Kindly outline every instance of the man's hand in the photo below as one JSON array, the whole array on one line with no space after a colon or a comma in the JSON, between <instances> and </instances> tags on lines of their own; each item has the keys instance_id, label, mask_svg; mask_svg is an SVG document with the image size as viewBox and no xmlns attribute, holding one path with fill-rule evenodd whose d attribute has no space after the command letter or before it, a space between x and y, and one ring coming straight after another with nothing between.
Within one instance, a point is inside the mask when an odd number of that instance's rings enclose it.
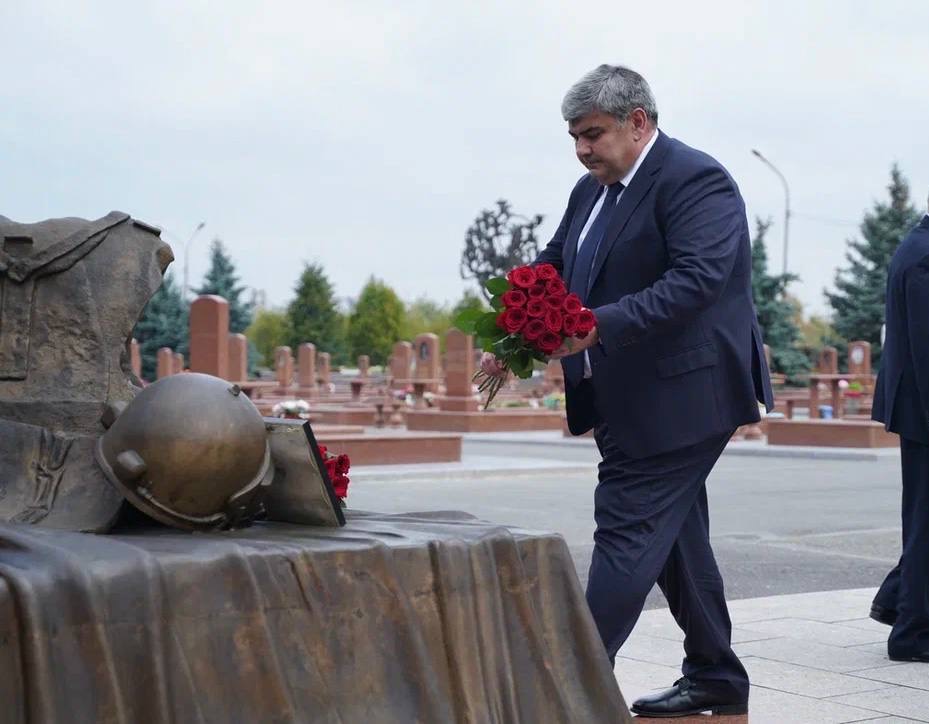
<instances>
[{"instance_id":1,"label":"man's hand","mask_svg":"<svg viewBox=\"0 0 929 724\"><path fill-rule=\"evenodd\" d=\"M552 359L560 359L569 355L575 354L585 350L597 343L599 340L598 330L595 326L586 336L580 339L567 338L559 348L549 356Z\"/></svg>"},{"instance_id":2,"label":"man's hand","mask_svg":"<svg viewBox=\"0 0 929 724\"><path fill-rule=\"evenodd\" d=\"M489 352L484 352L482 355L480 365L482 372L489 377L501 377L505 375L505 370L494 354Z\"/></svg>"}]
</instances>

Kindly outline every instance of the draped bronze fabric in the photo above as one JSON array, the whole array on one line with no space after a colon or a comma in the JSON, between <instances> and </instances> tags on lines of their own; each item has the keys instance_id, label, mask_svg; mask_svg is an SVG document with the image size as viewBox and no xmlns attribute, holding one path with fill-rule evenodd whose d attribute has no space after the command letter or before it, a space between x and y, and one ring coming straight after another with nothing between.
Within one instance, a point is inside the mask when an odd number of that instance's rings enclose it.
<instances>
[{"instance_id":1,"label":"draped bronze fabric","mask_svg":"<svg viewBox=\"0 0 929 724\"><path fill-rule=\"evenodd\" d=\"M567 547L559 536L500 527L457 513L389 515L350 513L344 529L314 528L274 523L226 533L192 534L167 529L127 530L103 537L14 524L0 525L0 722L53 724L57 722L244 722L319 722L344 724L626 722L629 716L581 592Z\"/></svg>"}]
</instances>

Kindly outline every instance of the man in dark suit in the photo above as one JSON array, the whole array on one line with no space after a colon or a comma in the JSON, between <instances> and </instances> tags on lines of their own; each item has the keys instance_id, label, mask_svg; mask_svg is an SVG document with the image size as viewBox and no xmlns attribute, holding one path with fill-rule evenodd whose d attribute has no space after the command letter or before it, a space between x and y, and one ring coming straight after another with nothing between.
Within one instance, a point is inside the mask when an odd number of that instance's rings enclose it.
<instances>
[{"instance_id":1,"label":"man in dark suit","mask_svg":"<svg viewBox=\"0 0 929 724\"><path fill-rule=\"evenodd\" d=\"M886 429L900 435L903 488L902 503L902 553L899 563L888 575L873 601L871 617L893 627L888 642L888 653L891 660L929 662L929 214L901 242L894 255L888 273L885 316L886 331L873 405L873 419L885 423Z\"/></svg>"},{"instance_id":2,"label":"man in dark suit","mask_svg":"<svg viewBox=\"0 0 929 724\"><path fill-rule=\"evenodd\" d=\"M552 263L595 316L598 325L587 337L557 351L565 370L568 425L575 435L593 429L602 458L595 496L596 533L586 596L611 661L630 633L656 581L685 635L683 677L668 690L634 702L633 711L643 715L670 716L701 712L740 713L746 710L750 683L730 644L731 625L720 576L710 544L705 480L735 429L760 419L759 402L772 407L769 377L751 295L749 231L743 201L734 180L716 160L658 131L655 102L646 80L628 68L602 65L570 88L561 106L579 160L589 171L575 185L558 229L536 261ZM498 364L486 356L481 367L492 374Z\"/></svg>"}]
</instances>

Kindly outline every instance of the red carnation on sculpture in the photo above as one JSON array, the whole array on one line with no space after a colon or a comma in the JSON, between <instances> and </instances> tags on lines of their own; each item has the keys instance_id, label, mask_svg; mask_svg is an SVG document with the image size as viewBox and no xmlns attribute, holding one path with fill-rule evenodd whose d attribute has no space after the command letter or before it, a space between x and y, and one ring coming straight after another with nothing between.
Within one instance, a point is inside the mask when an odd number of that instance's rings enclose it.
<instances>
[{"instance_id":1,"label":"red carnation on sculpture","mask_svg":"<svg viewBox=\"0 0 929 724\"><path fill-rule=\"evenodd\" d=\"M333 486L334 492L344 505L344 500L347 496L347 492L350 481L347 475L350 469L350 460L349 456L345 454L335 455L330 454L326 446L322 445L317 445L320 456L323 460L327 474Z\"/></svg>"}]
</instances>

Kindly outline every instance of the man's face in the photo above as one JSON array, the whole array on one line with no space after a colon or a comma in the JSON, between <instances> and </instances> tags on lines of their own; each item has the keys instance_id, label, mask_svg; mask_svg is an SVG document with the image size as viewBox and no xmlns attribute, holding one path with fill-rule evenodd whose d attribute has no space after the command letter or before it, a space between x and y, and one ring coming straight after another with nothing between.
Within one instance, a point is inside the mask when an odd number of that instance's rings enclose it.
<instances>
[{"instance_id":1,"label":"man's face","mask_svg":"<svg viewBox=\"0 0 929 724\"><path fill-rule=\"evenodd\" d=\"M595 111L569 123L569 133L575 142L576 155L580 161L601 184L608 185L618 182L630 171L639 154L642 129L638 128L636 113L625 121L620 121L613 116L599 111Z\"/></svg>"}]
</instances>

